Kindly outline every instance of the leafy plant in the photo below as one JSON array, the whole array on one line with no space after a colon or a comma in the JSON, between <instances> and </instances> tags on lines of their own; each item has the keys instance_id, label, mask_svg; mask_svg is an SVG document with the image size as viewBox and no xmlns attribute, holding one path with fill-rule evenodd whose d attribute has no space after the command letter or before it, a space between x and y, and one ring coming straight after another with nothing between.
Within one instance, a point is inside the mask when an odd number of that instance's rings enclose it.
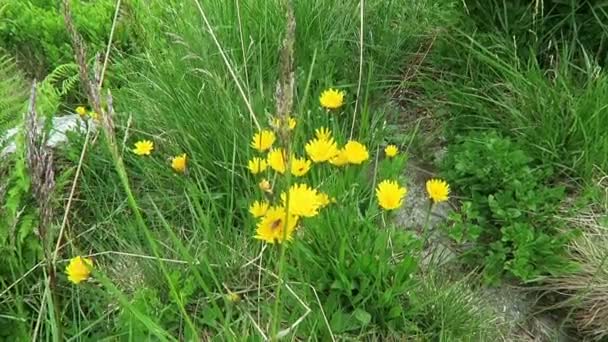
<instances>
[{"instance_id":1,"label":"leafy plant","mask_svg":"<svg viewBox=\"0 0 608 342\"><path fill-rule=\"evenodd\" d=\"M465 253L465 259L476 265L481 259L486 282L495 283L505 276L512 276L525 281L531 281L546 275L552 275L571 270L573 266L563 256L565 245L575 232L565 234L559 233L560 221L554 218L561 200L565 199L565 191L564 187L547 185L553 170L531 158L519 144L501 136L494 132L469 135L461 138L450 148L442 165L445 176L458 193L466 197L460 212L451 214L448 235L458 243L469 243L473 246Z\"/></svg>"}]
</instances>

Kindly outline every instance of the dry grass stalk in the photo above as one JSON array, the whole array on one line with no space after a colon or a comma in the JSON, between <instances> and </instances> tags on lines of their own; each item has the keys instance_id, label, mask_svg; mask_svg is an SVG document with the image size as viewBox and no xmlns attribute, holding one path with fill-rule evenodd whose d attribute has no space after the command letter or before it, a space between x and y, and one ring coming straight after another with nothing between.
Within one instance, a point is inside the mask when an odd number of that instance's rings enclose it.
<instances>
[{"instance_id":1,"label":"dry grass stalk","mask_svg":"<svg viewBox=\"0 0 608 342\"><path fill-rule=\"evenodd\" d=\"M289 140L289 124L288 119L293 110L293 97L295 84L294 67L294 55L295 35L296 23L293 8L291 1L285 1L286 15L286 30L285 35L280 52L279 77L277 83L275 92L276 110L275 114L281 123L279 133L286 146Z\"/></svg>"},{"instance_id":2,"label":"dry grass stalk","mask_svg":"<svg viewBox=\"0 0 608 342\"><path fill-rule=\"evenodd\" d=\"M557 294L561 301L555 306L566 309L570 312L570 320L577 331L589 339L598 341L608 339L608 228L601 225L599 221L600 214L588 213L577 218L577 224L583 231L582 235L571 243L569 254L571 259L580 264L580 268L577 272L549 279L544 283L543 290L547 293Z\"/></svg>"},{"instance_id":3,"label":"dry grass stalk","mask_svg":"<svg viewBox=\"0 0 608 342\"><path fill-rule=\"evenodd\" d=\"M50 227L53 214L52 209L52 196L55 186L52 150L46 145L46 136L42 131L35 107L36 103L36 84L34 80L32 85L28 108L25 123L26 145L26 160L31 176L32 191L39 208L40 214L40 222L38 232L40 238L44 245L48 240L48 227Z\"/></svg>"}]
</instances>

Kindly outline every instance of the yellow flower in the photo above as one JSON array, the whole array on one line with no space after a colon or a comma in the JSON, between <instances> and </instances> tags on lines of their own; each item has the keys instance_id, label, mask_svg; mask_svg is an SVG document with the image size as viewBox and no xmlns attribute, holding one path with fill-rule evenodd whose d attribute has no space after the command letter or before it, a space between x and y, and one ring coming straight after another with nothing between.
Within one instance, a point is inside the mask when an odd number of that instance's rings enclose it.
<instances>
[{"instance_id":1,"label":"yellow flower","mask_svg":"<svg viewBox=\"0 0 608 342\"><path fill-rule=\"evenodd\" d=\"M306 152L312 161L316 163L327 161L336 156L339 152L336 144L332 138L326 140L324 139L314 139L308 142L305 147Z\"/></svg>"},{"instance_id":2,"label":"yellow flower","mask_svg":"<svg viewBox=\"0 0 608 342\"><path fill-rule=\"evenodd\" d=\"M297 123L295 119L294 118L289 116L287 119L288 125L289 130L293 130L296 126ZM280 118L273 118L271 124L275 129L279 129L281 126L282 119Z\"/></svg>"},{"instance_id":3,"label":"yellow flower","mask_svg":"<svg viewBox=\"0 0 608 342\"><path fill-rule=\"evenodd\" d=\"M391 144L391 145L386 146L386 147L384 150L386 156L390 158L394 157L398 154L399 150L398 150L397 146Z\"/></svg>"},{"instance_id":4,"label":"yellow flower","mask_svg":"<svg viewBox=\"0 0 608 342\"><path fill-rule=\"evenodd\" d=\"M228 291L227 296L226 294L226 298L229 302L233 303L237 303L240 302L241 298L239 294L231 291Z\"/></svg>"},{"instance_id":5,"label":"yellow flower","mask_svg":"<svg viewBox=\"0 0 608 342\"><path fill-rule=\"evenodd\" d=\"M289 203L288 207L290 214L297 216L308 217L313 217L317 215L321 205L317 190L311 188L305 184L293 184L289 190ZM287 194L284 191L281 196L284 206L287 206Z\"/></svg>"},{"instance_id":6,"label":"yellow flower","mask_svg":"<svg viewBox=\"0 0 608 342\"><path fill-rule=\"evenodd\" d=\"M292 158L291 165L291 174L298 177L304 175L309 171L311 166L311 162L308 160L304 158Z\"/></svg>"},{"instance_id":7,"label":"yellow flower","mask_svg":"<svg viewBox=\"0 0 608 342\"><path fill-rule=\"evenodd\" d=\"M82 119L86 114L86 108L83 106L78 106L75 110L75 111Z\"/></svg>"},{"instance_id":8,"label":"yellow flower","mask_svg":"<svg viewBox=\"0 0 608 342\"><path fill-rule=\"evenodd\" d=\"M85 258L78 256L71 259L67 267L66 266L65 272L68 276L68 280L75 284L78 284L86 280L90 277L91 271L93 267L93 261L89 258Z\"/></svg>"},{"instance_id":9,"label":"yellow flower","mask_svg":"<svg viewBox=\"0 0 608 342\"><path fill-rule=\"evenodd\" d=\"M274 149L269 152L267 158L267 162L270 167L278 173L283 174L286 170L286 159L284 150L281 148L277 148L279 149Z\"/></svg>"},{"instance_id":10,"label":"yellow flower","mask_svg":"<svg viewBox=\"0 0 608 342\"><path fill-rule=\"evenodd\" d=\"M267 179L263 179L259 182L258 186L261 190L268 193L272 193L272 187L270 183Z\"/></svg>"},{"instance_id":11,"label":"yellow flower","mask_svg":"<svg viewBox=\"0 0 608 342\"><path fill-rule=\"evenodd\" d=\"M255 134L253 138L250 146L255 149L262 152L268 150L272 146L276 139L274 132L267 130L263 130Z\"/></svg>"},{"instance_id":12,"label":"yellow flower","mask_svg":"<svg viewBox=\"0 0 608 342\"><path fill-rule=\"evenodd\" d=\"M322 127L315 130L315 135L317 139L322 140L329 140L331 137L332 136L332 132L328 129L324 127Z\"/></svg>"},{"instance_id":13,"label":"yellow flower","mask_svg":"<svg viewBox=\"0 0 608 342\"><path fill-rule=\"evenodd\" d=\"M286 240L288 241L292 239L292 236L297 224L298 218L292 215L288 215L284 207L271 207L257 225L255 238L272 244L277 243L281 243Z\"/></svg>"},{"instance_id":14,"label":"yellow flower","mask_svg":"<svg viewBox=\"0 0 608 342\"><path fill-rule=\"evenodd\" d=\"M426 188L429 198L435 203L443 202L448 200L450 190L449 185L445 181L438 179L431 179L426 182Z\"/></svg>"},{"instance_id":15,"label":"yellow flower","mask_svg":"<svg viewBox=\"0 0 608 342\"><path fill-rule=\"evenodd\" d=\"M256 218L260 217L265 215L269 208L269 203L265 201L254 201L249 208L249 212Z\"/></svg>"},{"instance_id":16,"label":"yellow flower","mask_svg":"<svg viewBox=\"0 0 608 342\"><path fill-rule=\"evenodd\" d=\"M380 206L386 210L393 210L398 208L402 205L404 197L407 193L407 189L404 187L400 187L398 183L394 181L385 180L379 184L376 190L376 195Z\"/></svg>"},{"instance_id":17,"label":"yellow flower","mask_svg":"<svg viewBox=\"0 0 608 342\"><path fill-rule=\"evenodd\" d=\"M360 164L369 158L369 155L366 146L356 141L352 140L347 142L347 143L344 147L344 153L349 163L354 164Z\"/></svg>"},{"instance_id":18,"label":"yellow flower","mask_svg":"<svg viewBox=\"0 0 608 342\"><path fill-rule=\"evenodd\" d=\"M171 162L171 166L173 170L180 173L184 173L186 169L187 161L187 156L184 152L183 154L173 157Z\"/></svg>"},{"instance_id":19,"label":"yellow flower","mask_svg":"<svg viewBox=\"0 0 608 342\"><path fill-rule=\"evenodd\" d=\"M93 111L91 111L90 110L89 115L94 121L99 121L100 119L99 114Z\"/></svg>"},{"instance_id":20,"label":"yellow flower","mask_svg":"<svg viewBox=\"0 0 608 342\"><path fill-rule=\"evenodd\" d=\"M327 206L331 203L335 203L336 202L335 198L330 198L328 194L321 192L318 193L318 198L320 205L321 208L323 208Z\"/></svg>"},{"instance_id":21,"label":"yellow flower","mask_svg":"<svg viewBox=\"0 0 608 342\"><path fill-rule=\"evenodd\" d=\"M154 145L152 141L148 140L142 140L135 143L135 147L133 150L134 153L141 156L144 155L150 155L154 148Z\"/></svg>"},{"instance_id":22,"label":"yellow flower","mask_svg":"<svg viewBox=\"0 0 608 342\"><path fill-rule=\"evenodd\" d=\"M253 157L248 163L248 168L253 175L257 174L266 170L268 166L267 162L265 159L257 157Z\"/></svg>"},{"instance_id":23,"label":"yellow flower","mask_svg":"<svg viewBox=\"0 0 608 342\"><path fill-rule=\"evenodd\" d=\"M336 166L342 166L348 164L348 159L346 154L345 149L340 149L337 155L331 159L330 160L329 162L333 165Z\"/></svg>"},{"instance_id":24,"label":"yellow flower","mask_svg":"<svg viewBox=\"0 0 608 342\"><path fill-rule=\"evenodd\" d=\"M320 102L321 106L327 109L337 109L343 106L345 93L344 91L339 91L331 88L322 92L320 98Z\"/></svg>"}]
</instances>

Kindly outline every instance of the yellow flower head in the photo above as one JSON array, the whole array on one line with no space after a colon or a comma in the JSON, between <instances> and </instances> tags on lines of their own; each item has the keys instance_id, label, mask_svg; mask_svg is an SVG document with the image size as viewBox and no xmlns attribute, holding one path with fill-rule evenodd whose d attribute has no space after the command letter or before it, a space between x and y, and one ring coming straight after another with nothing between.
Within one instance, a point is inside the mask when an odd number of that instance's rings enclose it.
<instances>
[{"instance_id":1,"label":"yellow flower head","mask_svg":"<svg viewBox=\"0 0 608 342\"><path fill-rule=\"evenodd\" d=\"M251 213L253 217L257 218L265 215L269 208L269 203L265 201L254 201L249 208L249 212Z\"/></svg>"},{"instance_id":2,"label":"yellow flower head","mask_svg":"<svg viewBox=\"0 0 608 342\"><path fill-rule=\"evenodd\" d=\"M65 270L66 275L68 276L68 280L74 284L78 284L86 280L90 277L91 271L93 267L93 260L89 258L85 258L78 256L71 259L68 265Z\"/></svg>"},{"instance_id":3,"label":"yellow flower head","mask_svg":"<svg viewBox=\"0 0 608 342\"><path fill-rule=\"evenodd\" d=\"M328 194L321 192L318 193L318 198L320 205L321 208L323 208L327 206L331 203L335 203L335 198L330 198Z\"/></svg>"},{"instance_id":4,"label":"yellow flower head","mask_svg":"<svg viewBox=\"0 0 608 342\"><path fill-rule=\"evenodd\" d=\"M288 206L290 214L303 217L313 217L317 215L321 205L317 190L311 188L305 184L293 184L289 190L289 204ZM284 191L281 196L284 206L287 206L287 194Z\"/></svg>"},{"instance_id":5,"label":"yellow flower head","mask_svg":"<svg viewBox=\"0 0 608 342\"><path fill-rule=\"evenodd\" d=\"M298 218L292 215L288 215L284 207L271 207L266 213L257 225L255 238L272 244L277 243L281 243L286 240L290 242L297 224Z\"/></svg>"},{"instance_id":6,"label":"yellow flower head","mask_svg":"<svg viewBox=\"0 0 608 342\"><path fill-rule=\"evenodd\" d=\"M293 117L289 116L287 119L288 126L287 124L287 126L289 130L291 130L295 129L297 123L295 119ZM281 128L282 124L282 119L280 118L273 118L271 122L271 126L276 129L277 129Z\"/></svg>"},{"instance_id":7,"label":"yellow flower head","mask_svg":"<svg viewBox=\"0 0 608 342\"><path fill-rule=\"evenodd\" d=\"M385 180L379 184L376 190L376 194L379 204L383 209L388 210L393 210L399 208L403 203L404 198L407 193L407 189L404 187L400 187L398 183L394 181Z\"/></svg>"},{"instance_id":8,"label":"yellow flower head","mask_svg":"<svg viewBox=\"0 0 608 342\"><path fill-rule=\"evenodd\" d=\"M310 170L311 166L311 162L308 160L304 158L292 158L291 163L291 174L298 177L304 175Z\"/></svg>"},{"instance_id":9,"label":"yellow flower head","mask_svg":"<svg viewBox=\"0 0 608 342\"><path fill-rule=\"evenodd\" d=\"M449 196L450 189L448 184L444 181L439 179L431 179L426 182L426 188L429 198L435 203L443 202L448 200Z\"/></svg>"},{"instance_id":10,"label":"yellow flower head","mask_svg":"<svg viewBox=\"0 0 608 342\"><path fill-rule=\"evenodd\" d=\"M231 291L229 291L226 296L226 298L229 302L233 303L237 303L240 302L241 298L239 294Z\"/></svg>"},{"instance_id":11,"label":"yellow flower head","mask_svg":"<svg viewBox=\"0 0 608 342\"><path fill-rule=\"evenodd\" d=\"M332 165L337 166L343 166L347 164L348 164L348 158L345 149L343 149L343 148L339 150L337 155L335 156L329 161Z\"/></svg>"},{"instance_id":12,"label":"yellow flower head","mask_svg":"<svg viewBox=\"0 0 608 342\"><path fill-rule=\"evenodd\" d=\"M248 168L253 175L257 174L266 170L268 166L267 162L265 159L257 157L253 157L248 163Z\"/></svg>"},{"instance_id":13,"label":"yellow flower head","mask_svg":"<svg viewBox=\"0 0 608 342\"><path fill-rule=\"evenodd\" d=\"M141 156L146 155L150 155L154 148L154 145L152 141L148 140L142 140L135 143L133 151L135 154Z\"/></svg>"},{"instance_id":14,"label":"yellow flower head","mask_svg":"<svg viewBox=\"0 0 608 342\"><path fill-rule=\"evenodd\" d=\"M254 135L250 146L255 149L262 152L268 150L272 146L276 139L274 132L267 130L262 130Z\"/></svg>"},{"instance_id":15,"label":"yellow flower head","mask_svg":"<svg viewBox=\"0 0 608 342\"><path fill-rule=\"evenodd\" d=\"M93 111L91 111L90 110L89 115L94 121L99 121L100 119L100 118L99 114Z\"/></svg>"},{"instance_id":16,"label":"yellow flower head","mask_svg":"<svg viewBox=\"0 0 608 342\"><path fill-rule=\"evenodd\" d=\"M183 154L173 157L171 161L171 166L174 171L180 173L184 173L186 169L187 163L187 156L184 152Z\"/></svg>"},{"instance_id":17,"label":"yellow flower head","mask_svg":"<svg viewBox=\"0 0 608 342\"><path fill-rule=\"evenodd\" d=\"M270 167L278 173L283 174L286 170L286 158L284 150L281 148L273 149L268 153L267 158L267 162Z\"/></svg>"},{"instance_id":18,"label":"yellow flower head","mask_svg":"<svg viewBox=\"0 0 608 342\"><path fill-rule=\"evenodd\" d=\"M83 106L78 106L75 110L75 111L82 119L86 114L86 108Z\"/></svg>"},{"instance_id":19,"label":"yellow flower head","mask_svg":"<svg viewBox=\"0 0 608 342\"><path fill-rule=\"evenodd\" d=\"M386 156L390 158L394 157L398 154L399 150L398 150L397 146L390 144L392 145L387 145L385 149L384 150Z\"/></svg>"},{"instance_id":20,"label":"yellow flower head","mask_svg":"<svg viewBox=\"0 0 608 342\"><path fill-rule=\"evenodd\" d=\"M259 182L258 186L261 190L267 193L272 193L272 187L270 183L267 179L263 179Z\"/></svg>"},{"instance_id":21,"label":"yellow flower head","mask_svg":"<svg viewBox=\"0 0 608 342\"><path fill-rule=\"evenodd\" d=\"M321 106L327 109L337 109L343 106L345 93L344 91L339 91L331 88L322 92L320 98L320 102Z\"/></svg>"},{"instance_id":22,"label":"yellow flower head","mask_svg":"<svg viewBox=\"0 0 608 342\"><path fill-rule=\"evenodd\" d=\"M369 158L369 154L365 145L353 140L352 140L347 142L347 143L344 147L344 152L349 163L354 164L360 164Z\"/></svg>"},{"instance_id":23,"label":"yellow flower head","mask_svg":"<svg viewBox=\"0 0 608 342\"><path fill-rule=\"evenodd\" d=\"M316 163L327 161L331 159L337 155L339 151L335 142L332 138L326 140L317 138L310 141L306 144L305 148L306 152L312 161Z\"/></svg>"},{"instance_id":24,"label":"yellow flower head","mask_svg":"<svg viewBox=\"0 0 608 342\"><path fill-rule=\"evenodd\" d=\"M317 139L322 140L329 140L332 136L332 132L328 129L324 127L322 127L315 130L315 135Z\"/></svg>"}]
</instances>

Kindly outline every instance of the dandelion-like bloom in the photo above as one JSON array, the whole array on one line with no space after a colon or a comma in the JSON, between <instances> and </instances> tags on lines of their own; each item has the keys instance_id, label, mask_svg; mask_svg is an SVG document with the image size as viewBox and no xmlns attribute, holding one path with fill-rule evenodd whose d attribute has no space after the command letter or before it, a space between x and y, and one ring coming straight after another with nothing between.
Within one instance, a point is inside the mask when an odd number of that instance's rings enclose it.
<instances>
[{"instance_id":1,"label":"dandelion-like bloom","mask_svg":"<svg viewBox=\"0 0 608 342\"><path fill-rule=\"evenodd\" d=\"M315 135L317 139L322 140L329 140L332 136L332 132L328 129L324 127L322 127L315 130Z\"/></svg>"},{"instance_id":2,"label":"dandelion-like bloom","mask_svg":"<svg viewBox=\"0 0 608 342\"><path fill-rule=\"evenodd\" d=\"M265 159L257 157L253 157L248 163L248 168L253 175L257 174L266 170L268 166L267 162Z\"/></svg>"},{"instance_id":3,"label":"dandelion-like bloom","mask_svg":"<svg viewBox=\"0 0 608 342\"><path fill-rule=\"evenodd\" d=\"M314 189L305 184L293 184L289 190L289 201L288 206L290 214L303 217L313 217L317 215L320 208L321 204L317 190ZM287 207L287 195L284 191L281 195L283 205Z\"/></svg>"},{"instance_id":4,"label":"dandelion-like bloom","mask_svg":"<svg viewBox=\"0 0 608 342\"><path fill-rule=\"evenodd\" d=\"M376 194L379 204L383 209L388 210L393 210L399 208L403 203L404 198L407 193L407 189L404 187L400 187L398 183L394 181L385 180L379 184L376 190Z\"/></svg>"},{"instance_id":5,"label":"dandelion-like bloom","mask_svg":"<svg viewBox=\"0 0 608 342\"><path fill-rule=\"evenodd\" d=\"M436 179L431 179L426 182L426 188L429 198L435 203L443 202L448 200L449 196L450 189L448 184L444 180Z\"/></svg>"},{"instance_id":6,"label":"dandelion-like bloom","mask_svg":"<svg viewBox=\"0 0 608 342\"><path fill-rule=\"evenodd\" d=\"M322 107L329 109L337 109L343 106L344 102L345 92L337 90L331 88L322 92L319 100Z\"/></svg>"},{"instance_id":7,"label":"dandelion-like bloom","mask_svg":"<svg viewBox=\"0 0 608 342\"><path fill-rule=\"evenodd\" d=\"M142 140L135 143L133 151L135 154L141 156L146 155L150 155L154 148L154 145L152 141L148 140Z\"/></svg>"},{"instance_id":8,"label":"dandelion-like bloom","mask_svg":"<svg viewBox=\"0 0 608 342\"><path fill-rule=\"evenodd\" d=\"M387 145L385 149L384 150L386 156L390 158L394 157L398 154L399 150L398 150L397 146L390 144L392 145Z\"/></svg>"},{"instance_id":9,"label":"dandelion-like bloom","mask_svg":"<svg viewBox=\"0 0 608 342\"><path fill-rule=\"evenodd\" d=\"M369 158L369 154L365 145L353 140L349 140L344 147L344 152L349 163L354 164L360 164Z\"/></svg>"},{"instance_id":10,"label":"dandelion-like bloom","mask_svg":"<svg viewBox=\"0 0 608 342\"><path fill-rule=\"evenodd\" d=\"M294 117L289 116L287 119L287 126L289 130L291 130L295 129L297 122ZM282 119L280 118L275 118L271 121L271 124L275 129L279 129L282 125Z\"/></svg>"},{"instance_id":11,"label":"dandelion-like bloom","mask_svg":"<svg viewBox=\"0 0 608 342\"><path fill-rule=\"evenodd\" d=\"M283 174L286 170L287 163L286 162L285 151L281 148L277 148L279 149L274 149L269 152L267 156L267 162L270 167L278 173Z\"/></svg>"},{"instance_id":12,"label":"dandelion-like bloom","mask_svg":"<svg viewBox=\"0 0 608 342\"><path fill-rule=\"evenodd\" d=\"M68 280L74 284L78 284L86 280L90 277L91 271L93 267L93 260L89 258L85 258L78 256L71 259L68 265L65 270L66 275L68 276Z\"/></svg>"},{"instance_id":13,"label":"dandelion-like bloom","mask_svg":"<svg viewBox=\"0 0 608 342\"><path fill-rule=\"evenodd\" d=\"M186 169L187 163L187 156L184 152L183 154L173 157L171 161L171 166L174 171L180 173L184 173Z\"/></svg>"},{"instance_id":14,"label":"dandelion-like bloom","mask_svg":"<svg viewBox=\"0 0 608 342\"><path fill-rule=\"evenodd\" d=\"M306 152L310 158L313 162L318 163L327 161L331 159L337 155L339 151L335 142L332 138L326 140L317 138L310 141L306 144L305 148Z\"/></svg>"},{"instance_id":15,"label":"dandelion-like bloom","mask_svg":"<svg viewBox=\"0 0 608 342\"><path fill-rule=\"evenodd\" d=\"M263 179L259 182L258 186L261 190L267 193L272 193L272 187L270 183L267 179Z\"/></svg>"},{"instance_id":16,"label":"dandelion-like bloom","mask_svg":"<svg viewBox=\"0 0 608 342\"><path fill-rule=\"evenodd\" d=\"M256 218L264 216L267 212L269 208L269 203L266 201L254 201L249 208L249 212L253 215L252 216Z\"/></svg>"},{"instance_id":17,"label":"dandelion-like bloom","mask_svg":"<svg viewBox=\"0 0 608 342\"><path fill-rule=\"evenodd\" d=\"M78 106L75 110L75 111L81 118L85 116L87 111L86 112L86 108L83 106Z\"/></svg>"},{"instance_id":18,"label":"dandelion-like bloom","mask_svg":"<svg viewBox=\"0 0 608 342\"><path fill-rule=\"evenodd\" d=\"M340 149L337 155L335 156L329 161L332 165L337 166L343 166L348 164L348 158L345 150L344 149Z\"/></svg>"},{"instance_id":19,"label":"dandelion-like bloom","mask_svg":"<svg viewBox=\"0 0 608 342\"><path fill-rule=\"evenodd\" d=\"M331 203L335 201L335 199L329 197L329 195L323 192L318 192L318 200L320 204L320 207L323 208L327 206Z\"/></svg>"},{"instance_id":20,"label":"dandelion-like bloom","mask_svg":"<svg viewBox=\"0 0 608 342\"><path fill-rule=\"evenodd\" d=\"M271 148L276 139L274 132L267 130L262 130L254 135L250 146L255 149L262 152L267 150Z\"/></svg>"},{"instance_id":21,"label":"dandelion-like bloom","mask_svg":"<svg viewBox=\"0 0 608 342\"><path fill-rule=\"evenodd\" d=\"M237 303L240 302L241 298L239 294L231 291L229 291L226 296L226 298L229 302L233 303Z\"/></svg>"},{"instance_id":22,"label":"dandelion-like bloom","mask_svg":"<svg viewBox=\"0 0 608 342\"><path fill-rule=\"evenodd\" d=\"M298 177L304 175L310 170L311 166L311 161L304 158L293 158L291 162L291 174Z\"/></svg>"},{"instance_id":23,"label":"dandelion-like bloom","mask_svg":"<svg viewBox=\"0 0 608 342\"><path fill-rule=\"evenodd\" d=\"M271 207L257 225L255 238L273 244L291 240L297 224L298 218L292 215L288 215L284 207Z\"/></svg>"}]
</instances>

